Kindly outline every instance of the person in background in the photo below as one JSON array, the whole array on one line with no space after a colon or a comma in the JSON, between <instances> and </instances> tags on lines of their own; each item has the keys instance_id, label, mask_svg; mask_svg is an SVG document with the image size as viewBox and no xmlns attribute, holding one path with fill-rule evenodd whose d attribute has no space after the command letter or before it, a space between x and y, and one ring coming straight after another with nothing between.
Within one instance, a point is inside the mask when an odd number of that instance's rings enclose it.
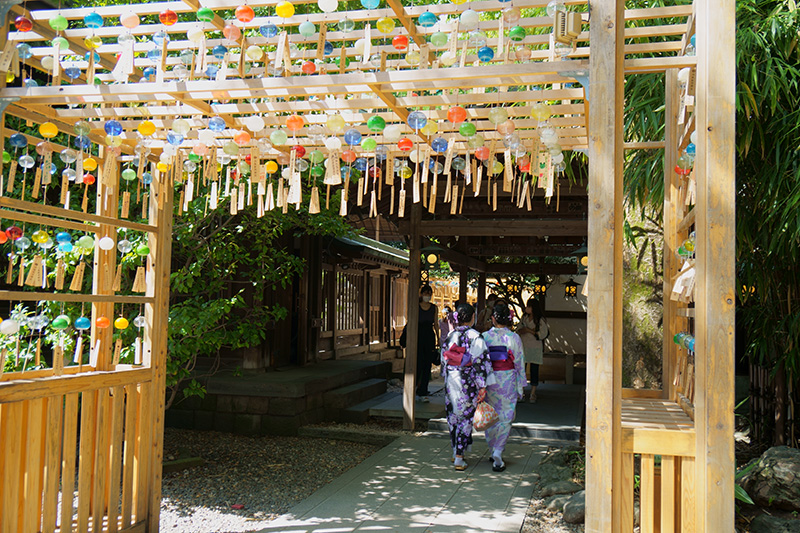
<instances>
[{"instance_id":1,"label":"person in background","mask_svg":"<svg viewBox=\"0 0 800 533\"><path fill-rule=\"evenodd\" d=\"M445 381L447 418L453 450L454 468L460 472L468 467L464 459L464 453L472 443L472 422L477 404L484 399L487 385L495 382L486 344L479 333L471 327L474 323L474 308L466 303L457 305L456 317L457 325L444 340L441 361Z\"/></svg>"},{"instance_id":2,"label":"person in background","mask_svg":"<svg viewBox=\"0 0 800 533\"><path fill-rule=\"evenodd\" d=\"M539 380L539 367L543 362L543 342L549 333L549 328L538 300L530 298L527 303L517 331L522 341L524 353L524 361L529 367L531 390L529 398L530 403L535 403L537 399L536 392Z\"/></svg>"},{"instance_id":3,"label":"person in background","mask_svg":"<svg viewBox=\"0 0 800 533\"><path fill-rule=\"evenodd\" d=\"M419 319L416 380L417 384L416 396L419 401L427 404L429 394L428 387L431 375L431 365L439 363L439 326L437 306L431 302L433 292L431 286L426 284L420 290Z\"/></svg>"},{"instance_id":4,"label":"person in background","mask_svg":"<svg viewBox=\"0 0 800 533\"><path fill-rule=\"evenodd\" d=\"M493 327L482 335L488 347L496 383L487 386L486 400L495 410L499 416L499 422L485 430L486 441L490 448L494 472L506 470L502 455L511 430L511 424L515 416L516 402L522 398L526 382L524 366L524 353L521 338L508 328L512 325L511 309L503 302L494 304L492 316Z\"/></svg>"},{"instance_id":5,"label":"person in background","mask_svg":"<svg viewBox=\"0 0 800 533\"><path fill-rule=\"evenodd\" d=\"M488 331L492 326L492 312L498 296L493 293L487 297L486 304L486 308L480 311L476 320L475 329L481 332Z\"/></svg>"},{"instance_id":6,"label":"person in background","mask_svg":"<svg viewBox=\"0 0 800 533\"><path fill-rule=\"evenodd\" d=\"M440 338L443 342L447 338L448 334L457 326L456 322L454 318L454 315L449 305L444 306L444 315L439 321Z\"/></svg>"}]
</instances>

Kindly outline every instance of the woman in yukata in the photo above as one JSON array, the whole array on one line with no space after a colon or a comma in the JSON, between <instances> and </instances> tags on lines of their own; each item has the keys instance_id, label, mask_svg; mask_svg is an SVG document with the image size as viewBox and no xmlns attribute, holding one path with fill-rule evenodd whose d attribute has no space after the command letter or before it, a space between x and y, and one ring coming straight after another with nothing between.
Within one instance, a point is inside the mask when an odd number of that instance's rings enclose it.
<instances>
[{"instance_id":1,"label":"woman in yukata","mask_svg":"<svg viewBox=\"0 0 800 533\"><path fill-rule=\"evenodd\" d=\"M474 307L465 303L457 305L456 317L457 325L448 335L443 344L442 357L442 367L444 371L446 394L446 411L454 457L454 468L460 472L468 468L464 458L464 452L472 442L472 422L477 404L484 399L487 385L495 382L486 344L478 332L472 328L474 321Z\"/></svg>"},{"instance_id":2,"label":"woman in yukata","mask_svg":"<svg viewBox=\"0 0 800 533\"><path fill-rule=\"evenodd\" d=\"M512 325L511 309L503 302L497 302L494 307L492 315L493 327L482 335L487 345L496 382L487 386L487 401L499 415L499 421L485 431L486 439L490 449L494 472L501 472L506 469L502 457L515 415L516 402L523 397L523 390L526 383L523 346L520 337L508 328Z\"/></svg>"}]
</instances>

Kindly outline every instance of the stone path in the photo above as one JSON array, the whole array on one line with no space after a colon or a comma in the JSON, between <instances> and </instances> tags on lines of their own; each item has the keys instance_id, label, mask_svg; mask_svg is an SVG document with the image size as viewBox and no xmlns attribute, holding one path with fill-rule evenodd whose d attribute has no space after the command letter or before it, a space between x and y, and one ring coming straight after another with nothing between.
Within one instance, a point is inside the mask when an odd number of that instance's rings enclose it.
<instances>
[{"instance_id":1,"label":"stone path","mask_svg":"<svg viewBox=\"0 0 800 533\"><path fill-rule=\"evenodd\" d=\"M466 455L469 467L465 472L456 472L449 461L452 455L449 438L442 436L409 436L401 437L302 502L285 515L277 519L263 532L322 533L340 533L356 531L415 531L436 533L519 532L534 489L534 469L548 447L517 441L509 444L504 455L507 468L504 473L493 473L488 457L488 450L482 437L476 438L473 452Z\"/></svg>"}]
</instances>

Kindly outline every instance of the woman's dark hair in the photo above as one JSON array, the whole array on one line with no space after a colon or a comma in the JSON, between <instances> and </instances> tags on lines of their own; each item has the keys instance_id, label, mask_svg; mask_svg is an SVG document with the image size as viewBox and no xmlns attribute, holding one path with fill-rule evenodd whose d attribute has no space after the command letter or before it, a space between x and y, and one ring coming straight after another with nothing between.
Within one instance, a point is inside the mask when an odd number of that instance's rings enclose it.
<instances>
[{"instance_id":1,"label":"woman's dark hair","mask_svg":"<svg viewBox=\"0 0 800 533\"><path fill-rule=\"evenodd\" d=\"M544 318L544 314L541 308L540 302L534 298L530 298L527 302L526 307L530 307L532 311L532 315L535 321L537 322L543 318Z\"/></svg>"},{"instance_id":2,"label":"woman's dark hair","mask_svg":"<svg viewBox=\"0 0 800 533\"><path fill-rule=\"evenodd\" d=\"M463 325L471 322L473 318L474 314L474 307L471 305L466 303L462 303L457 306L456 310L458 317L457 319L459 324Z\"/></svg>"},{"instance_id":3,"label":"woman's dark hair","mask_svg":"<svg viewBox=\"0 0 800 533\"><path fill-rule=\"evenodd\" d=\"M431 286L428 284L424 285L420 288L420 295L427 294L431 294L432 296L433 291Z\"/></svg>"},{"instance_id":4,"label":"woman's dark hair","mask_svg":"<svg viewBox=\"0 0 800 533\"><path fill-rule=\"evenodd\" d=\"M507 304L499 302L495 304L492 315L498 324L506 326L512 325L511 312Z\"/></svg>"}]
</instances>

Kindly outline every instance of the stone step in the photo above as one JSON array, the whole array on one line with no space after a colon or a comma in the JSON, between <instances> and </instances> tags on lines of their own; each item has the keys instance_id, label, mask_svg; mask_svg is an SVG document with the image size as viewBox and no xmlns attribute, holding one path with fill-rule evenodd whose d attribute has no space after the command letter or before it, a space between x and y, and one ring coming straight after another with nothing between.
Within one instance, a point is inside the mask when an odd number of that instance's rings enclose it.
<instances>
[{"instance_id":1,"label":"stone step","mask_svg":"<svg viewBox=\"0 0 800 533\"><path fill-rule=\"evenodd\" d=\"M397 393L384 392L383 394L369 399L360 403L349 407L340 411L339 418L340 422L357 423L364 423L370 418L370 409L381 404L394 397Z\"/></svg>"},{"instance_id":2,"label":"stone step","mask_svg":"<svg viewBox=\"0 0 800 533\"><path fill-rule=\"evenodd\" d=\"M370 444L380 446L384 446L395 440L398 436L397 432L388 431L384 432L377 431L334 427L306 426L298 429L298 436L305 437L340 440Z\"/></svg>"},{"instance_id":3,"label":"stone step","mask_svg":"<svg viewBox=\"0 0 800 533\"><path fill-rule=\"evenodd\" d=\"M207 384L208 394L226 394L230 395L299 398L322 394L328 391L373 378L389 379L393 364L386 361L344 361L327 361L314 365L284 369L256 374L237 375L233 372L221 372L209 378Z\"/></svg>"},{"instance_id":4,"label":"stone step","mask_svg":"<svg viewBox=\"0 0 800 533\"><path fill-rule=\"evenodd\" d=\"M542 441L574 444L580 442L580 427L563 427L550 426L543 424L531 424L514 422L509 436ZM431 432L449 434L449 427L446 418L433 418L428 421L428 431ZM475 435L482 435L484 432L474 432Z\"/></svg>"},{"instance_id":5,"label":"stone step","mask_svg":"<svg viewBox=\"0 0 800 533\"><path fill-rule=\"evenodd\" d=\"M394 392L383 396L384 400L370 408L369 415L374 417L402 419L404 415L403 410L403 401L402 394ZM414 416L416 420L427 420L444 416L446 411L444 403L444 398L441 396L431 396L429 402L425 403L418 401L415 403ZM432 393L436 391L432 384L429 388Z\"/></svg>"},{"instance_id":6,"label":"stone step","mask_svg":"<svg viewBox=\"0 0 800 533\"><path fill-rule=\"evenodd\" d=\"M387 388L387 380L380 378L371 378L360 382L329 391L324 394L324 399L325 407L331 409L344 409L380 395L386 392Z\"/></svg>"}]
</instances>

